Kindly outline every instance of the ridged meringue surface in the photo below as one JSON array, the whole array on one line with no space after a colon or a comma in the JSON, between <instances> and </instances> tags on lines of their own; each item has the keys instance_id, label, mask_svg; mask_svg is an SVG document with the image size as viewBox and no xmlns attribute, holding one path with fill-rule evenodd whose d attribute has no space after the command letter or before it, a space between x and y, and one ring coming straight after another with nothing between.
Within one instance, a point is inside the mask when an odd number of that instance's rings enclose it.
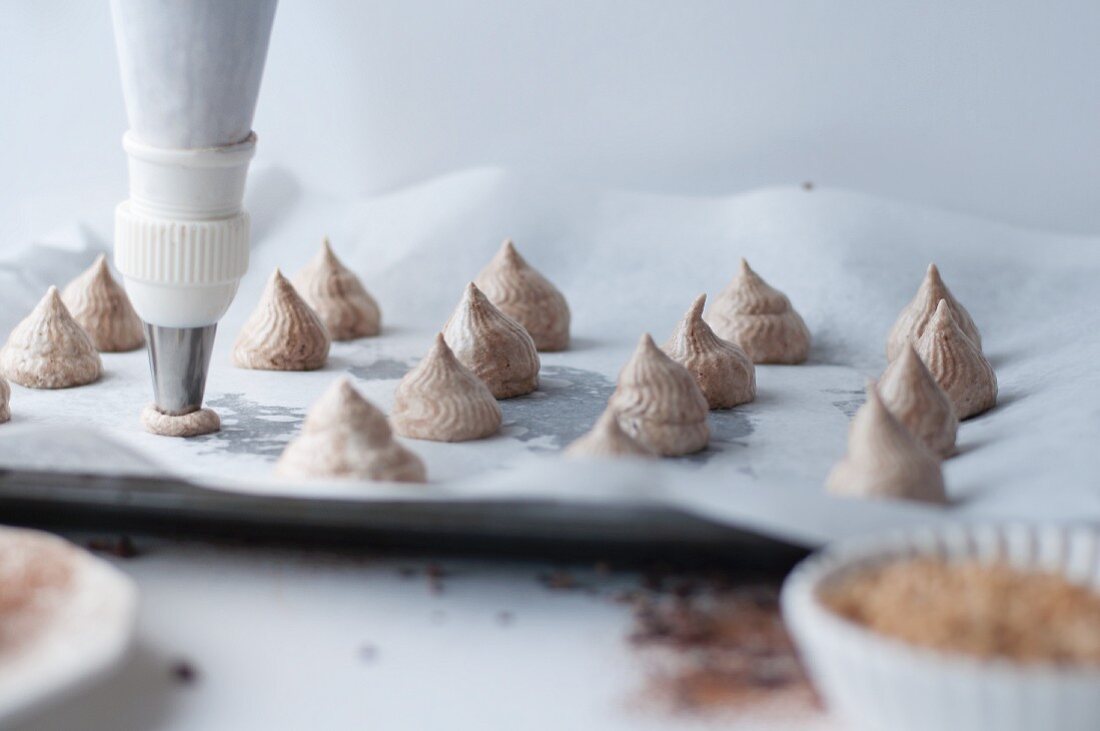
<instances>
[{"instance_id":1,"label":"ridged meringue surface","mask_svg":"<svg viewBox=\"0 0 1100 731\"><path fill-rule=\"evenodd\" d=\"M642 337L631 359L622 370L608 405L616 414L619 424L626 433L661 456L678 456L701 451L709 443L708 406L706 398L690 372L659 349L647 333Z\"/></svg>"},{"instance_id":2,"label":"ridged meringue surface","mask_svg":"<svg viewBox=\"0 0 1100 731\"><path fill-rule=\"evenodd\" d=\"M745 351L736 344L719 338L702 318L706 297L705 293L696 299L663 349L666 354L689 370L700 387L711 409L723 409L754 401L756 393L756 381L754 364Z\"/></svg>"},{"instance_id":3,"label":"ridged meringue surface","mask_svg":"<svg viewBox=\"0 0 1100 731\"><path fill-rule=\"evenodd\" d=\"M289 443L276 465L276 473L289 478L325 478L407 482L425 482L426 470L420 458L394 440L392 432L384 414L360 394L346 377L341 377L322 396L309 411L299 435Z\"/></svg>"},{"instance_id":4,"label":"ridged meringue surface","mask_svg":"<svg viewBox=\"0 0 1100 731\"><path fill-rule=\"evenodd\" d=\"M827 490L834 494L852 497L879 497L898 498L935 503L947 503L946 494L939 460L922 446L890 412L882 401L875 385L870 383L867 390L867 401L857 412L850 426L846 456L834 466L826 481Z\"/></svg>"},{"instance_id":5,"label":"ridged meringue surface","mask_svg":"<svg viewBox=\"0 0 1100 731\"><path fill-rule=\"evenodd\" d=\"M324 322L333 340L342 341L377 335L381 329L381 313L378 304L366 290L357 276L335 256L328 238L324 238L320 252L294 277L293 283L297 291Z\"/></svg>"},{"instance_id":6,"label":"ridged meringue surface","mask_svg":"<svg viewBox=\"0 0 1100 731\"><path fill-rule=\"evenodd\" d=\"M796 364L804 362L808 356L811 339L810 333L802 318L793 308L787 296L769 285L752 270L745 259L741 259L739 273L715 299L705 319L719 337L733 342L742 348L756 364Z\"/></svg>"},{"instance_id":7,"label":"ridged meringue surface","mask_svg":"<svg viewBox=\"0 0 1100 731\"><path fill-rule=\"evenodd\" d=\"M162 436L187 438L216 432L220 430L220 416L210 408L202 408L186 414L179 415L167 414L161 411L153 404L149 404L142 410L141 419L144 428L150 433Z\"/></svg>"},{"instance_id":8,"label":"ridged meringue surface","mask_svg":"<svg viewBox=\"0 0 1100 731\"><path fill-rule=\"evenodd\" d=\"M564 451L564 455L571 458L617 458L630 457L653 458L656 453L626 433L619 424L617 416L610 407L604 411L590 431L573 442Z\"/></svg>"},{"instance_id":9,"label":"ridged meringue surface","mask_svg":"<svg viewBox=\"0 0 1100 731\"><path fill-rule=\"evenodd\" d=\"M960 330L981 350L981 336L969 313L953 295L943 281L937 266L931 263L915 296L900 313L888 336L886 353L888 360L892 360L900 354L905 344L910 343L914 344L918 341L934 314L940 300L946 300Z\"/></svg>"},{"instance_id":10,"label":"ridged meringue surface","mask_svg":"<svg viewBox=\"0 0 1100 731\"><path fill-rule=\"evenodd\" d=\"M497 254L475 279L476 285L499 310L521 324L529 333L539 351L558 351L566 349L569 343L570 311L564 296L552 283L523 259L510 240L505 240Z\"/></svg>"},{"instance_id":11,"label":"ridged meringue surface","mask_svg":"<svg viewBox=\"0 0 1100 731\"><path fill-rule=\"evenodd\" d=\"M78 386L96 381L102 373L102 361L91 339L66 308L56 287L51 286L43 298L29 315L14 328L0 354L0 374L12 381L28 388L57 389Z\"/></svg>"},{"instance_id":12,"label":"ridged meringue surface","mask_svg":"<svg viewBox=\"0 0 1100 731\"><path fill-rule=\"evenodd\" d=\"M10 386L4 378L0 377L0 423L4 423L10 421L11 416L10 405Z\"/></svg>"},{"instance_id":13,"label":"ridged meringue surface","mask_svg":"<svg viewBox=\"0 0 1100 731\"><path fill-rule=\"evenodd\" d=\"M940 300L933 316L916 345L916 351L936 381L952 402L957 418L961 420L983 413L996 405L998 387L995 372L977 344L959 327L946 300Z\"/></svg>"},{"instance_id":14,"label":"ridged meringue surface","mask_svg":"<svg viewBox=\"0 0 1100 731\"><path fill-rule=\"evenodd\" d=\"M315 370L325 365L330 346L330 338L325 326L319 317L300 296L290 282L276 269L269 280L257 306L239 333L232 352L232 361L238 368L292 371Z\"/></svg>"},{"instance_id":15,"label":"ridged meringue surface","mask_svg":"<svg viewBox=\"0 0 1100 731\"><path fill-rule=\"evenodd\" d=\"M444 338L458 360L485 383L495 398L501 399L527 394L538 388L540 362L534 341L523 326L497 309L474 283L469 283L460 302L443 330Z\"/></svg>"},{"instance_id":16,"label":"ridged meringue surface","mask_svg":"<svg viewBox=\"0 0 1100 731\"><path fill-rule=\"evenodd\" d=\"M458 361L441 334L438 334L430 351L419 364L402 379L397 388L390 418L394 431L405 437L437 441L454 442L484 438L496 433L502 422L502 413L499 405L483 381Z\"/></svg>"},{"instance_id":17,"label":"ridged meringue surface","mask_svg":"<svg viewBox=\"0 0 1100 731\"><path fill-rule=\"evenodd\" d=\"M950 457L955 451L958 422L951 400L939 385L910 344L906 343L900 354L886 369L879 380L878 387L883 402L899 422L930 451L942 458Z\"/></svg>"},{"instance_id":18,"label":"ridged meringue surface","mask_svg":"<svg viewBox=\"0 0 1100 731\"><path fill-rule=\"evenodd\" d=\"M62 299L75 320L82 326L99 352L126 352L141 348L144 343L143 324L133 308L125 291L110 274L105 255L101 254L91 267L71 281L62 292Z\"/></svg>"}]
</instances>

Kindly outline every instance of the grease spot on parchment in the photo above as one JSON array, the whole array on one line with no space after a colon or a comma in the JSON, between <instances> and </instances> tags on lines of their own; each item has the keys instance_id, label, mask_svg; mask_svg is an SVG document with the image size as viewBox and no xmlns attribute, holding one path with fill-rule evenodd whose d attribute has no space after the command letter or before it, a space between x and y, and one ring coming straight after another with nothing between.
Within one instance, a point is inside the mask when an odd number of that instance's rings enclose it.
<instances>
[{"instance_id":1,"label":"grease spot on parchment","mask_svg":"<svg viewBox=\"0 0 1100 731\"><path fill-rule=\"evenodd\" d=\"M411 368L415 366L417 360L401 360L385 357L380 357L368 365L352 366L347 369L352 375L364 380L398 380L405 376Z\"/></svg>"},{"instance_id":2,"label":"grease spot on parchment","mask_svg":"<svg viewBox=\"0 0 1100 731\"><path fill-rule=\"evenodd\" d=\"M531 394L501 401L500 405L504 416L502 433L526 443L532 450L552 450L564 447L590 429L604 409L615 387L611 380L596 372L564 366L545 366L540 370L540 389Z\"/></svg>"},{"instance_id":3,"label":"grease spot on parchment","mask_svg":"<svg viewBox=\"0 0 1100 731\"><path fill-rule=\"evenodd\" d=\"M864 402L866 398L864 390L860 389L853 390L849 389L823 389L824 394L825 393L849 397L832 401L830 404L840 410L844 415L850 419L854 417L855 413Z\"/></svg>"},{"instance_id":4,"label":"grease spot on parchment","mask_svg":"<svg viewBox=\"0 0 1100 731\"><path fill-rule=\"evenodd\" d=\"M239 393L229 393L207 401L207 405L217 411L222 421L221 431L194 439L216 449L228 452L276 457L281 453L290 439L298 432L305 413L304 409L263 404L251 400Z\"/></svg>"}]
</instances>

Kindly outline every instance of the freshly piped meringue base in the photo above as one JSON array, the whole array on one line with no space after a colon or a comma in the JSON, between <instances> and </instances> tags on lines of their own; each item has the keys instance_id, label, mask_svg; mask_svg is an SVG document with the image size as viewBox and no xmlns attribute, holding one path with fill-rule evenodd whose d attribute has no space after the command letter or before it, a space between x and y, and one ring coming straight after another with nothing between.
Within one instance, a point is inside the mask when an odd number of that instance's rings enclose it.
<instances>
[{"instance_id":1,"label":"freshly piped meringue base","mask_svg":"<svg viewBox=\"0 0 1100 731\"><path fill-rule=\"evenodd\" d=\"M240 331L232 352L233 364L241 368L267 370L299 371L319 369L325 364L330 347L330 339L326 327L318 316L299 295L291 283L276 269L269 280L255 310Z\"/></svg>"},{"instance_id":2,"label":"freshly piped meringue base","mask_svg":"<svg viewBox=\"0 0 1100 731\"><path fill-rule=\"evenodd\" d=\"M960 330L981 350L981 336L969 313L953 295L943 281L936 265L932 263L928 268L925 276L915 296L900 313L888 336L886 352L888 360L893 360L899 355L906 344L916 344L933 316L940 300L946 300Z\"/></svg>"},{"instance_id":3,"label":"freshly piped meringue base","mask_svg":"<svg viewBox=\"0 0 1100 731\"><path fill-rule=\"evenodd\" d=\"M911 345L906 343L898 357L887 368L879 380L878 389L884 403L899 422L930 451L944 459L954 454L958 423L951 400L938 384Z\"/></svg>"},{"instance_id":4,"label":"freshly piped meringue base","mask_svg":"<svg viewBox=\"0 0 1100 731\"><path fill-rule=\"evenodd\" d=\"M378 335L381 330L381 312L377 303L364 287L358 277L337 258L332 250L329 240L325 238L318 254L294 278L293 283L299 294L324 322L333 340L344 341Z\"/></svg>"},{"instance_id":5,"label":"freshly piped meringue base","mask_svg":"<svg viewBox=\"0 0 1100 731\"><path fill-rule=\"evenodd\" d=\"M609 407L603 413L590 431L570 444L564 451L565 456L571 458L652 458L656 456L655 452L632 437L621 428L616 414Z\"/></svg>"},{"instance_id":6,"label":"freshly piped meringue base","mask_svg":"<svg viewBox=\"0 0 1100 731\"><path fill-rule=\"evenodd\" d=\"M497 254L475 279L476 285L500 311L515 320L527 330L539 351L558 351L566 349L569 343L570 311L564 296L554 285L520 256L511 240L505 240Z\"/></svg>"},{"instance_id":7,"label":"freshly piped meringue base","mask_svg":"<svg viewBox=\"0 0 1100 731\"><path fill-rule=\"evenodd\" d=\"M956 321L947 300L940 300L933 316L916 345L916 351L938 384L950 399L958 419L962 420L982 413L996 406L998 387L995 372L977 344L963 332Z\"/></svg>"},{"instance_id":8,"label":"freshly piped meringue base","mask_svg":"<svg viewBox=\"0 0 1100 731\"><path fill-rule=\"evenodd\" d=\"M705 319L716 335L741 347L756 364L796 364L804 362L808 356L811 339L810 333L801 316L795 311L786 295L770 286L751 269L745 259L741 259L740 272L715 299Z\"/></svg>"},{"instance_id":9,"label":"freshly piped meringue base","mask_svg":"<svg viewBox=\"0 0 1100 731\"><path fill-rule=\"evenodd\" d=\"M145 342L142 322L134 310L124 289L114 280L109 271L105 255L100 255L92 266L69 283L62 292L62 299L75 320L80 324L100 352L126 352L141 348Z\"/></svg>"},{"instance_id":10,"label":"freshly piped meringue base","mask_svg":"<svg viewBox=\"0 0 1100 731\"><path fill-rule=\"evenodd\" d=\"M219 415L209 408L203 408L186 414L178 415L167 414L159 410L155 404L149 404L142 411L141 420L145 429L152 434L170 437L191 437L203 435L219 431L221 425Z\"/></svg>"},{"instance_id":11,"label":"freshly piped meringue base","mask_svg":"<svg viewBox=\"0 0 1100 731\"><path fill-rule=\"evenodd\" d=\"M621 371L615 391L608 402L609 409L613 410L623 431L656 453L663 456L678 456L701 451L709 443L708 406L706 398L690 372L659 349L647 333L641 339L631 359Z\"/></svg>"},{"instance_id":12,"label":"freshly piped meringue base","mask_svg":"<svg viewBox=\"0 0 1100 731\"><path fill-rule=\"evenodd\" d=\"M470 283L464 292L462 299L443 330L443 336L457 359L485 383L495 398L501 399L527 394L538 388L540 362L534 341L523 326L497 309L474 283Z\"/></svg>"},{"instance_id":13,"label":"freshly piped meringue base","mask_svg":"<svg viewBox=\"0 0 1100 731\"><path fill-rule=\"evenodd\" d=\"M73 318L64 304L56 287L51 286L44 297L30 314L14 328L0 354L0 375L27 388L58 389L83 385L96 381L102 373L102 364L99 354L89 336Z\"/></svg>"},{"instance_id":14,"label":"freshly piped meringue base","mask_svg":"<svg viewBox=\"0 0 1100 731\"><path fill-rule=\"evenodd\" d=\"M947 503L946 494L939 460L922 446L890 412L883 402L875 385L870 383L867 390L867 400L854 417L849 430L847 455L833 467L826 481L827 490L834 494L852 497L875 497L898 498L934 503Z\"/></svg>"},{"instance_id":15,"label":"freshly piped meringue base","mask_svg":"<svg viewBox=\"0 0 1100 731\"><path fill-rule=\"evenodd\" d=\"M501 425L502 413L498 403L483 381L458 361L441 334L437 334L432 348L422 361L402 379L397 388L390 421L395 432L406 437L436 441L455 442L484 438L496 433Z\"/></svg>"},{"instance_id":16,"label":"freshly piped meringue base","mask_svg":"<svg viewBox=\"0 0 1100 731\"><path fill-rule=\"evenodd\" d=\"M702 318L706 298L705 294L698 297L686 314L668 342L663 347L664 352L691 372L706 398L710 409L723 409L754 401L756 394L756 381L754 364L745 351L733 343L719 338Z\"/></svg>"},{"instance_id":17,"label":"freshly piped meringue base","mask_svg":"<svg viewBox=\"0 0 1100 731\"><path fill-rule=\"evenodd\" d=\"M384 414L360 394L346 377L340 377L309 410L300 434L287 446L276 465L276 473L287 478L317 478L406 482L423 482L427 479L425 465L417 456L394 440L392 432Z\"/></svg>"},{"instance_id":18,"label":"freshly piped meringue base","mask_svg":"<svg viewBox=\"0 0 1100 731\"><path fill-rule=\"evenodd\" d=\"M0 423L5 423L11 420L10 401L10 395L11 391L8 383L4 378L0 377Z\"/></svg>"}]
</instances>

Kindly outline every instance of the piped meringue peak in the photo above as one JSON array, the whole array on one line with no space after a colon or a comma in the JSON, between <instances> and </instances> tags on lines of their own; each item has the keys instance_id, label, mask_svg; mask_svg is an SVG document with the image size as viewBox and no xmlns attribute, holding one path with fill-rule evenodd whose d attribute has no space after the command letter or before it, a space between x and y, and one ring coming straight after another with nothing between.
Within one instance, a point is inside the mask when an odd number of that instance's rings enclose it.
<instances>
[{"instance_id":1,"label":"piped meringue peak","mask_svg":"<svg viewBox=\"0 0 1100 731\"><path fill-rule=\"evenodd\" d=\"M425 465L417 456L396 441L384 414L358 392L347 377L340 377L310 409L299 435L289 443L276 465L276 473L284 477L301 479L318 478L407 482L423 482L427 479Z\"/></svg>"},{"instance_id":2,"label":"piped meringue peak","mask_svg":"<svg viewBox=\"0 0 1100 731\"><path fill-rule=\"evenodd\" d=\"M590 431L576 440L565 449L564 455L570 458L622 458L627 457L654 458L656 453L626 433L619 424L617 415L609 408L604 411Z\"/></svg>"},{"instance_id":3,"label":"piped meringue peak","mask_svg":"<svg viewBox=\"0 0 1100 731\"><path fill-rule=\"evenodd\" d=\"M960 329L981 350L981 336L974 322L965 308L953 295L943 281L936 265L931 263L915 296L900 313L888 336L886 353L888 361L898 357L906 343L916 343L931 320L940 301L945 299Z\"/></svg>"},{"instance_id":4,"label":"piped meringue peak","mask_svg":"<svg viewBox=\"0 0 1100 731\"><path fill-rule=\"evenodd\" d=\"M570 311L564 296L552 283L523 259L510 239L504 241L499 251L475 279L475 283L499 310L519 323L528 331L539 351L558 351L566 349L569 343Z\"/></svg>"},{"instance_id":5,"label":"piped meringue peak","mask_svg":"<svg viewBox=\"0 0 1100 731\"><path fill-rule=\"evenodd\" d=\"M99 352L125 352L141 348L145 341L142 322L134 310L124 289L111 276L105 255L101 254L91 266L67 285L62 294L62 299L75 320L81 325Z\"/></svg>"},{"instance_id":6,"label":"piped meringue peak","mask_svg":"<svg viewBox=\"0 0 1100 731\"><path fill-rule=\"evenodd\" d=\"M293 371L316 370L325 364L330 346L330 339L325 325L277 268L273 273L264 290L259 303L239 333L232 352L232 360L237 367L251 369Z\"/></svg>"},{"instance_id":7,"label":"piped meringue peak","mask_svg":"<svg viewBox=\"0 0 1100 731\"><path fill-rule=\"evenodd\" d=\"M708 406L706 398L690 372L659 349L649 335L644 334L631 359L621 371L616 388L609 401L608 408L616 413L621 429L638 441L661 456L677 456L697 452L706 447L709 441Z\"/></svg>"},{"instance_id":8,"label":"piped meringue peak","mask_svg":"<svg viewBox=\"0 0 1100 731\"><path fill-rule=\"evenodd\" d=\"M381 313L378 304L366 290L357 276L336 257L326 236L319 252L295 277L293 281L295 288L326 325L332 340L343 341L378 335L381 329Z\"/></svg>"},{"instance_id":9,"label":"piped meringue peak","mask_svg":"<svg viewBox=\"0 0 1100 731\"><path fill-rule=\"evenodd\" d=\"M977 344L960 328L946 299L941 299L938 304L934 314L917 343L915 349L933 377L951 401L958 419L962 420L981 413L996 406L998 387L995 372Z\"/></svg>"},{"instance_id":10,"label":"piped meringue peak","mask_svg":"<svg viewBox=\"0 0 1100 731\"><path fill-rule=\"evenodd\" d=\"M718 337L702 317L707 295L703 294L696 299L663 349L671 358L685 367L691 372L706 398L710 409L724 409L755 400L756 390L755 366L743 348Z\"/></svg>"},{"instance_id":11,"label":"piped meringue peak","mask_svg":"<svg viewBox=\"0 0 1100 731\"><path fill-rule=\"evenodd\" d=\"M220 419L217 413L208 408L201 408L182 415L167 414L159 410L155 404L149 404L142 410L141 419L144 428L150 433L162 436L187 438L216 432L220 430Z\"/></svg>"},{"instance_id":12,"label":"piped meringue peak","mask_svg":"<svg viewBox=\"0 0 1100 731\"><path fill-rule=\"evenodd\" d=\"M831 469L826 481L826 488L833 494L852 497L879 497L898 498L943 504L947 502L939 460L922 446L890 412L881 399L876 385L872 381L867 388L867 400L854 417L849 430L847 455Z\"/></svg>"},{"instance_id":13,"label":"piped meringue peak","mask_svg":"<svg viewBox=\"0 0 1100 731\"><path fill-rule=\"evenodd\" d=\"M102 373L102 361L91 339L66 308L56 287L51 286L44 297L27 317L14 328L0 354L0 374L12 381L28 388L57 389L78 386L96 381Z\"/></svg>"},{"instance_id":14,"label":"piped meringue peak","mask_svg":"<svg viewBox=\"0 0 1100 731\"><path fill-rule=\"evenodd\" d=\"M430 351L417 366L402 379L397 388L390 418L394 431L405 437L437 441L454 442L484 438L496 433L501 424L502 414L499 404L483 381L470 370L460 363L448 346L442 334L438 334Z\"/></svg>"},{"instance_id":15,"label":"piped meringue peak","mask_svg":"<svg viewBox=\"0 0 1100 731\"><path fill-rule=\"evenodd\" d=\"M802 318L793 308L787 296L769 285L751 269L746 260L741 258L739 273L715 299L705 319L719 337L738 344L756 364L796 364L804 362L808 356L811 338L810 333Z\"/></svg>"},{"instance_id":16,"label":"piped meringue peak","mask_svg":"<svg viewBox=\"0 0 1100 731\"><path fill-rule=\"evenodd\" d=\"M879 380L878 389L883 402L899 422L930 451L942 458L950 457L955 450L958 421L951 400L939 385L910 344L906 343L900 354L886 369Z\"/></svg>"},{"instance_id":17,"label":"piped meringue peak","mask_svg":"<svg viewBox=\"0 0 1100 731\"><path fill-rule=\"evenodd\" d=\"M497 309L474 283L469 283L460 302L443 330L443 336L457 359L485 383L495 398L501 399L527 394L538 388L540 362L534 341L523 326Z\"/></svg>"}]
</instances>

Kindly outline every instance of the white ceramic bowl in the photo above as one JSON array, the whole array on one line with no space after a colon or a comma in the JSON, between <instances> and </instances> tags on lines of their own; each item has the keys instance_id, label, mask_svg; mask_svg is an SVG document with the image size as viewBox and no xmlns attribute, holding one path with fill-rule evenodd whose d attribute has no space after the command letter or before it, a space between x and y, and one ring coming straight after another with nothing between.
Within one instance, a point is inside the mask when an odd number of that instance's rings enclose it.
<instances>
[{"instance_id":1,"label":"white ceramic bowl","mask_svg":"<svg viewBox=\"0 0 1100 731\"><path fill-rule=\"evenodd\" d=\"M815 684L829 706L855 728L891 731L982 731L1067 730L1094 731L1100 728L1100 669L1017 664L1002 660L987 660L922 648L871 631L833 613L818 599L817 588L840 571L890 558L933 556L1005 562L1014 567L1055 572L1077 583L1100 590L1100 531L1089 527L959 524L846 542L830 547L802 562L788 577L782 591L782 612Z\"/></svg>"}]
</instances>

